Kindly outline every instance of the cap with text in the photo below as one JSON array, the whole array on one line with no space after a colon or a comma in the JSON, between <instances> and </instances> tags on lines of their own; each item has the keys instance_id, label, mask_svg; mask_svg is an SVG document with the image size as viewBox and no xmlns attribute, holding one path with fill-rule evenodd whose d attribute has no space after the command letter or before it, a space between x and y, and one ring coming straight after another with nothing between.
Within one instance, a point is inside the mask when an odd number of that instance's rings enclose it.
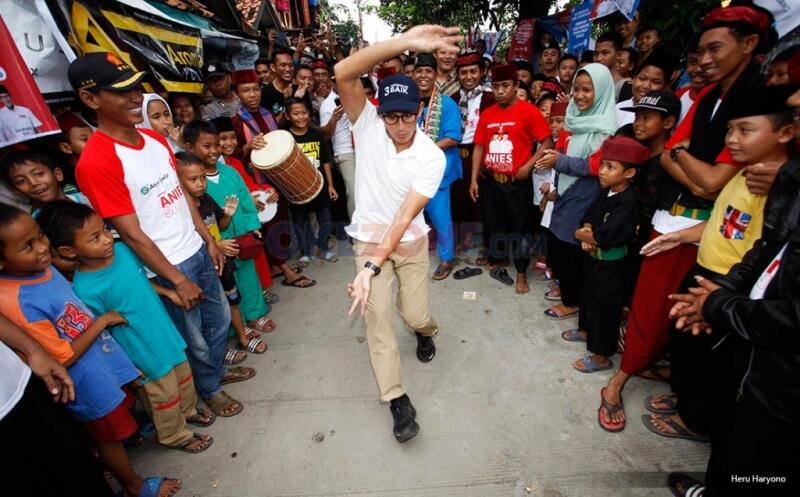
<instances>
[{"instance_id":1,"label":"cap with text","mask_svg":"<svg viewBox=\"0 0 800 497\"><path fill-rule=\"evenodd\" d=\"M385 79L380 82L378 90L378 107L377 112L381 114L392 112L399 112L416 113L419 109L420 99L418 87L412 79L404 75L396 74Z\"/></svg>"}]
</instances>

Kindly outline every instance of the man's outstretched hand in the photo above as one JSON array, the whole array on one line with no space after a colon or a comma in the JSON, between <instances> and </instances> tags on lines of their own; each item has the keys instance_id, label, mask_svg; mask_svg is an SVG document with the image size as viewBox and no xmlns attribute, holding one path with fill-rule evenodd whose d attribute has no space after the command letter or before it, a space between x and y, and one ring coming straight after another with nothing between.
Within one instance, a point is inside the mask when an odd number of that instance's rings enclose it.
<instances>
[{"instance_id":1,"label":"man's outstretched hand","mask_svg":"<svg viewBox=\"0 0 800 497\"><path fill-rule=\"evenodd\" d=\"M459 44L464 40L459 27L445 27L438 25L420 25L412 28L404 33L402 37L406 38L409 44L409 50L416 52L428 52L432 53L443 48L450 48L460 50Z\"/></svg>"}]
</instances>

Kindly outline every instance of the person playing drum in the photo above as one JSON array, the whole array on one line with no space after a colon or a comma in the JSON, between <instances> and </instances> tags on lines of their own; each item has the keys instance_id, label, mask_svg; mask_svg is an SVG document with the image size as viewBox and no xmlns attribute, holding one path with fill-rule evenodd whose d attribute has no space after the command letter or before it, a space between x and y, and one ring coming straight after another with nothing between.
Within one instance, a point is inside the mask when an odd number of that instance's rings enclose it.
<instances>
[{"instance_id":1,"label":"person playing drum","mask_svg":"<svg viewBox=\"0 0 800 497\"><path fill-rule=\"evenodd\" d=\"M398 37L362 49L337 64L335 70L340 99L350 123L354 138L357 165L355 180L355 211L346 232L355 240L355 262L358 273L348 288L349 297L353 299L350 315L358 308L365 318L368 347L382 402L389 402L394 422L394 436L400 444L412 438L419 432L415 410L403 386L399 351L393 328L392 290L395 279L399 281L397 303L401 316L418 338L417 358L424 363L432 360L436 351L432 337L439 331L429 309L428 275L429 265L427 226L421 211L436 193L443 177L446 163L444 154L428 136L418 131L416 123L421 107L419 91L413 79L403 75L394 75L381 81L378 91L378 108L367 100L359 78L376 64L408 50L412 52L434 52L441 48L456 48L460 38L458 28L427 25L415 27Z\"/></svg>"}]
</instances>

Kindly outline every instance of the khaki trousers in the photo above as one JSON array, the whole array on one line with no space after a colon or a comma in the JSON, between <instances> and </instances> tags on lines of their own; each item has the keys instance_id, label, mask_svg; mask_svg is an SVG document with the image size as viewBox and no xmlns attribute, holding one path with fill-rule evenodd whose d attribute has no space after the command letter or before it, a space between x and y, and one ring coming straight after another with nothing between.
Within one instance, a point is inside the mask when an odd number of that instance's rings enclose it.
<instances>
[{"instance_id":1,"label":"khaki trousers","mask_svg":"<svg viewBox=\"0 0 800 497\"><path fill-rule=\"evenodd\" d=\"M408 327L412 330L426 336L434 336L438 331L438 327L431 315L429 307L428 274L429 267L428 238L424 236L414 241L400 244L383 264L379 275L372 278L370 293L365 316L367 341L372 367L380 390L381 400L387 402L404 394L399 350L393 326L394 316L392 300L394 282L398 282L397 306L401 316ZM356 241L355 246L355 258L356 270L360 271L371 254L371 250L376 245Z\"/></svg>"},{"instance_id":2,"label":"khaki trousers","mask_svg":"<svg viewBox=\"0 0 800 497\"><path fill-rule=\"evenodd\" d=\"M354 212L355 206L355 172L356 162L354 153L346 153L344 154L339 154L334 156L334 161L340 172L345 183L348 215L351 219Z\"/></svg>"},{"instance_id":3,"label":"khaki trousers","mask_svg":"<svg viewBox=\"0 0 800 497\"><path fill-rule=\"evenodd\" d=\"M193 431L187 428L186 418L196 415L197 394L195 388L189 363L186 361L179 364L161 378L145 383L139 391L143 407L153 421L157 434L159 443L169 446L177 446L189 439L193 436Z\"/></svg>"}]
</instances>

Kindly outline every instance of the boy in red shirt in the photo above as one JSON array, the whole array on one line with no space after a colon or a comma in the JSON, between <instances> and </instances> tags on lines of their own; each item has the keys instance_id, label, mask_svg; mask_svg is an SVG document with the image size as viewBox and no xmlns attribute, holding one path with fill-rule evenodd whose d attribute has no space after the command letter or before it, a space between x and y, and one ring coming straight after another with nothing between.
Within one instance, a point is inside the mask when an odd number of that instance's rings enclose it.
<instances>
[{"instance_id":1,"label":"boy in red shirt","mask_svg":"<svg viewBox=\"0 0 800 497\"><path fill-rule=\"evenodd\" d=\"M504 267L510 255L513 259L517 274L515 290L517 294L528 293L529 287L525 273L530 262L525 239L531 232L530 219L533 197L532 185L530 179L533 166L545 149L552 148L553 142L548 126L541 113L534 105L516 98L519 83L515 65L503 65L492 68L492 90L497 103L481 114L475 134L470 195L475 202L480 194L477 178L481 165L490 172L485 195L485 221L486 243L489 250L488 265L492 277L507 285L515 284ZM532 153L535 142L540 144L537 151Z\"/></svg>"}]
</instances>

